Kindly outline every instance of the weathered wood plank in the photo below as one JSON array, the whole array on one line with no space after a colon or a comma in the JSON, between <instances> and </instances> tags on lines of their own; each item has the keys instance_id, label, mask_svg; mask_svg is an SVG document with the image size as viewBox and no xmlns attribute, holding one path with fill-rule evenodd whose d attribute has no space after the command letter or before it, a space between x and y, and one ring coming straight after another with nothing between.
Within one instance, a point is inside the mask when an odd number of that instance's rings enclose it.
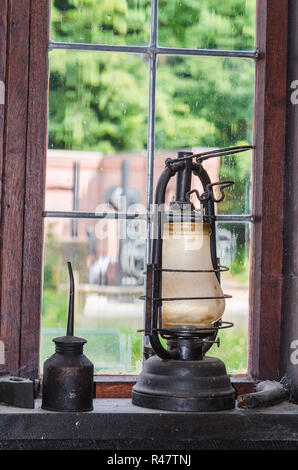
<instances>
[{"instance_id":1,"label":"weathered wood plank","mask_svg":"<svg viewBox=\"0 0 298 470\"><path fill-rule=\"evenodd\" d=\"M5 343L6 355L6 367L12 373L19 373L19 348L22 284L23 233L24 213L24 199L27 128L28 84L29 32L30 8L30 0L22 0L22 9L18 0L12 0L8 2L7 53L6 92L3 166L2 177L4 183L2 193L1 234L0 232L1 250L0 257L1 279L0 291L1 295L1 340Z\"/></svg>"},{"instance_id":2,"label":"weathered wood plank","mask_svg":"<svg viewBox=\"0 0 298 470\"><path fill-rule=\"evenodd\" d=\"M37 377L39 373L40 318L42 285L43 225L43 218L42 213L44 209L46 157L47 143L47 101L48 79L48 55L49 5L48 0L31 0L30 45L29 76L28 117L25 200L24 223L24 241L22 289L22 307L20 345L20 371L22 375L29 377Z\"/></svg>"},{"instance_id":3,"label":"weathered wood plank","mask_svg":"<svg viewBox=\"0 0 298 470\"><path fill-rule=\"evenodd\" d=\"M3 83L5 86L6 74L6 52L7 42L6 44L7 36L7 0L3 0L0 4L0 83L0 99L2 98L3 88ZM4 128L5 108L5 104L1 99L0 104L0 217L1 215L1 207L2 185L2 174L3 162ZM5 94L4 96L4 102L5 100Z\"/></svg>"},{"instance_id":4,"label":"weathered wood plank","mask_svg":"<svg viewBox=\"0 0 298 470\"><path fill-rule=\"evenodd\" d=\"M279 379L279 367L282 294L283 240L284 209L283 207L284 181L286 103L287 45L287 14L288 0L259 0L257 12L257 45L262 57L257 61L256 79L255 133L254 138L256 147L253 170L253 213L255 220L252 235L251 315L250 324L249 373L261 379Z\"/></svg>"}]
</instances>

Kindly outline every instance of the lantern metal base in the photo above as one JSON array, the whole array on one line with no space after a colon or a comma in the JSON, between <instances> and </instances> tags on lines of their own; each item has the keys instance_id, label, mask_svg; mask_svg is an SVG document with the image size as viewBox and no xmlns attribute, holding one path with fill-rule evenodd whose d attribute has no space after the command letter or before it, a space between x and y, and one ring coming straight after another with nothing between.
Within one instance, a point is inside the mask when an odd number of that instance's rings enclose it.
<instances>
[{"instance_id":1,"label":"lantern metal base","mask_svg":"<svg viewBox=\"0 0 298 470\"><path fill-rule=\"evenodd\" d=\"M212 357L206 357L197 361L175 360L162 360L157 355L145 360L143 368L137 383L133 388L132 397L132 403L141 407L173 411L187 411L192 412L229 410L235 408L235 391L226 372L225 364L219 359Z\"/></svg>"}]
</instances>

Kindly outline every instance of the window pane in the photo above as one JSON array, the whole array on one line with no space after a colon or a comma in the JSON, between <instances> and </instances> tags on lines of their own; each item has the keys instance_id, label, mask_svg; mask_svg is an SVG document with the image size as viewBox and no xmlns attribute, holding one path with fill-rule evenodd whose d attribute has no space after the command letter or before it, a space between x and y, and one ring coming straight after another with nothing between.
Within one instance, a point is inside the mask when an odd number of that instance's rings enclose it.
<instances>
[{"instance_id":1,"label":"window pane","mask_svg":"<svg viewBox=\"0 0 298 470\"><path fill-rule=\"evenodd\" d=\"M57 41L66 42L89 43L96 43L118 45L143 45L149 43L150 31L150 20L151 4L150 0L106 0L102 1L96 0L51 0L51 39Z\"/></svg>"},{"instance_id":2,"label":"window pane","mask_svg":"<svg viewBox=\"0 0 298 470\"><path fill-rule=\"evenodd\" d=\"M246 372L247 368L247 349L248 327L249 301L249 282L250 260L250 223L217 223L217 254L221 261L221 264L230 267L230 271L221 273L221 283L224 293L232 295L232 298L226 300L226 306L222 321L229 321L235 323L233 328L220 331L219 335L221 343L219 349L214 345L208 355L219 357L225 362L228 372L233 373Z\"/></svg>"},{"instance_id":3,"label":"window pane","mask_svg":"<svg viewBox=\"0 0 298 470\"><path fill-rule=\"evenodd\" d=\"M161 46L176 47L218 49L243 50L253 50L255 42L255 26L256 4L256 0L231 0L227 1L209 0L200 1L186 0L159 0L159 42Z\"/></svg>"},{"instance_id":4,"label":"window pane","mask_svg":"<svg viewBox=\"0 0 298 470\"><path fill-rule=\"evenodd\" d=\"M157 74L156 135L156 143L157 151L155 167L155 177L159 175L164 165L165 158L176 153L180 149L190 149L197 153L204 150L239 145L251 144L252 138L254 94L254 65L252 61L240 59L188 57L167 57L159 58ZM211 159L205 162L204 166L210 174L212 181L227 179L235 181L235 186L226 190L226 200L217 206L217 213L232 214L250 213L251 152L245 152L236 156L219 159Z\"/></svg>"},{"instance_id":5,"label":"window pane","mask_svg":"<svg viewBox=\"0 0 298 470\"><path fill-rule=\"evenodd\" d=\"M42 336L41 363L54 352L53 338L65 334L68 308L68 275L66 262L70 260L73 265L75 281L75 335L83 337L89 341L85 347L86 354L94 364L96 373L138 373L141 367L142 347L142 333L136 332L143 327L143 303L138 297L143 294L144 248L145 240L140 237L134 238L132 234L132 222L127 223L126 228L119 222L111 220L107 221L56 219L45 219L44 282L42 318ZM77 226L77 236L73 237L73 225ZM130 234L130 238L125 238L126 231Z\"/></svg>"},{"instance_id":6,"label":"window pane","mask_svg":"<svg viewBox=\"0 0 298 470\"><path fill-rule=\"evenodd\" d=\"M139 202L145 195L146 165L147 118L148 108L148 70L147 57L132 54L62 51L58 50L52 52L50 56L49 135L49 148L47 166L46 210L76 210L95 211L98 205L111 200L115 191L119 191L124 175L128 179L127 183L133 203Z\"/></svg>"}]
</instances>

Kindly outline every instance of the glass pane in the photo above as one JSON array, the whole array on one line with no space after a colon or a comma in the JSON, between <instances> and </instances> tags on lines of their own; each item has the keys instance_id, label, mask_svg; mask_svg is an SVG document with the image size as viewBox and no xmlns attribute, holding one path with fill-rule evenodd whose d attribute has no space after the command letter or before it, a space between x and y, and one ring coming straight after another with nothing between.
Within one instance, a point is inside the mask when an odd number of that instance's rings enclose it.
<instances>
[{"instance_id":1,"label":"glass pane","mask_svg":"<svg viewBox=\"0 0 298 470\"><path fill-rule=\"evenodd\" d=\"M227 1L209 0L200 1L186 0L159 0L159 42L161 46L176 47L218 49L243 50L250 50L254 49L255 39L255 30L256 0L231 0Z\"/></svg>"},{"instance_id":2,"label":"glass pane","mask_svg":"<svg viewBox=\"0 0 298 470\"><path fill-rule=\"evenodd\" d=\"M190 149L197 153L210 149L240 145L251 144L252 138L254 99L254 64L251 60L220 58L182 57L159 57L157 74L156 135L156 143L157 153L155 163L155 177L157 178L163 168L166 157L175 156L176 151L180 149ZM217 212L223 214L238 214L249 213L250 209L251 152L245 152L235 156L208 160L204 164L213 182L224 179L235 180L235 186L226 190L226 200L217 206Z\"/></svg>"},{"instance_id":3,"label":"glass pane","mask_svg":"<svg viewBox=\"0 0 298 470\"><path fill-rule=\"evenodd\" d=\"M249 282L250 260L250 223L217 223L217 254L220 259L221 264L229 267L230 271L221 273L221 283L224 293L232 295L232 298L226 300L226 306L222 321L229 321L234 323L234 327L229 329L221 330L219 334L220 340L220 347L213 346L208 355L219 357L225 362L228 373L245 373L247 369L247 350L248 328L249 300Z\"/></svg>"},{"instance_id":4,"label":"glass pane","mask_svg":"<svg viewBox=\"0 0 298 470\"><path fill-rule=\"evenodd\" d=\"M51 3L51 39L57 41L66 42L89 43L120 45L143 45L149 43L150 31L150 20L151 4L150 0L52 0Z\"/></svg>"},{"instance_id":5,"label":"glass pane","mask_svg":"<svg viewBox=\"0 0 298 470\"><path fill-rule=\"evenodd\" d=\"M46 210L76 210L95 211L98 205L111 200L115 191L119 191L125 175L132 202L137 203L144 199L146 175L146 156L148 97L148 66L146 57L130 54L63 51L57 50L50 54L49 136L49 147L47 165Z\"/></svg>"},{"instance_id":6,"label":"glass pane","mask_svg":"<svg viewBox=\"0 0 298 470\"><path fill-rule=\"evenodd\" d=\"M142 333L136 332L143 327L143 303L138 297L143 294L143 282L145 239L140 236L132 236L139 233L132 222L121 222L110 220L106 221L65 219L45 219L44 282L42 317L41 363L54 352L53 338L65 333L68 305L68 276L66 262L70 260L73 266L75 281L75 334L89 340L84 349L86 354L94 364L96 373L127 374L137 374L141 368L142 346ZM77 228L77 236L73 236L73 226ZM126 232L129 236L125 237Z\"/></svg>"}]
</instances>

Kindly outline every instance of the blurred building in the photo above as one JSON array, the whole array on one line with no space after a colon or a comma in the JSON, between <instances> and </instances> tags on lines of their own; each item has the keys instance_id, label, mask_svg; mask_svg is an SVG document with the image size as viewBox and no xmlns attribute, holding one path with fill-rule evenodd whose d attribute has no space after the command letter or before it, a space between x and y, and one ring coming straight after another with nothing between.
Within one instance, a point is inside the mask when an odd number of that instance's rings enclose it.
<instances>
[{"instance_id":1,"label":"blurred building","mask_svg":"<svg viewBox=\"0 0 298 470\"><path fill-rule=\"evenodd\" d=\"M147 156L146 152L123 152L110 155L104 155L98 152L55 150L49 149L47 161L46 200L45 206L47 211L64 211L105 212L126 211L126 207L118 207L119 196L125 193L128 201L127 206L135 205L140 213L146 213L146 179ZM127 242L118 239L121 221L111 220L100 221L93 219L45 218L46 234L50 234L56 238L64 251L77 250L78 256L87 259L87 273L83 282L106 285L112 284L141 282L140 274L143 270L143 264L142 259L145 247L145 241L136 240ZM174 151L156 152L154 173L156 182L163 168L166 158L176 156ZM212 159L204 163L213 181L218 179L220 159ZM168 186L167 197L168 203L175 194L175 183L173 179ZM103 239L99 236L98 231L106 231L108 235ZM204 149L193 149L197 152Z\"/></svg>"}]
</instances>

